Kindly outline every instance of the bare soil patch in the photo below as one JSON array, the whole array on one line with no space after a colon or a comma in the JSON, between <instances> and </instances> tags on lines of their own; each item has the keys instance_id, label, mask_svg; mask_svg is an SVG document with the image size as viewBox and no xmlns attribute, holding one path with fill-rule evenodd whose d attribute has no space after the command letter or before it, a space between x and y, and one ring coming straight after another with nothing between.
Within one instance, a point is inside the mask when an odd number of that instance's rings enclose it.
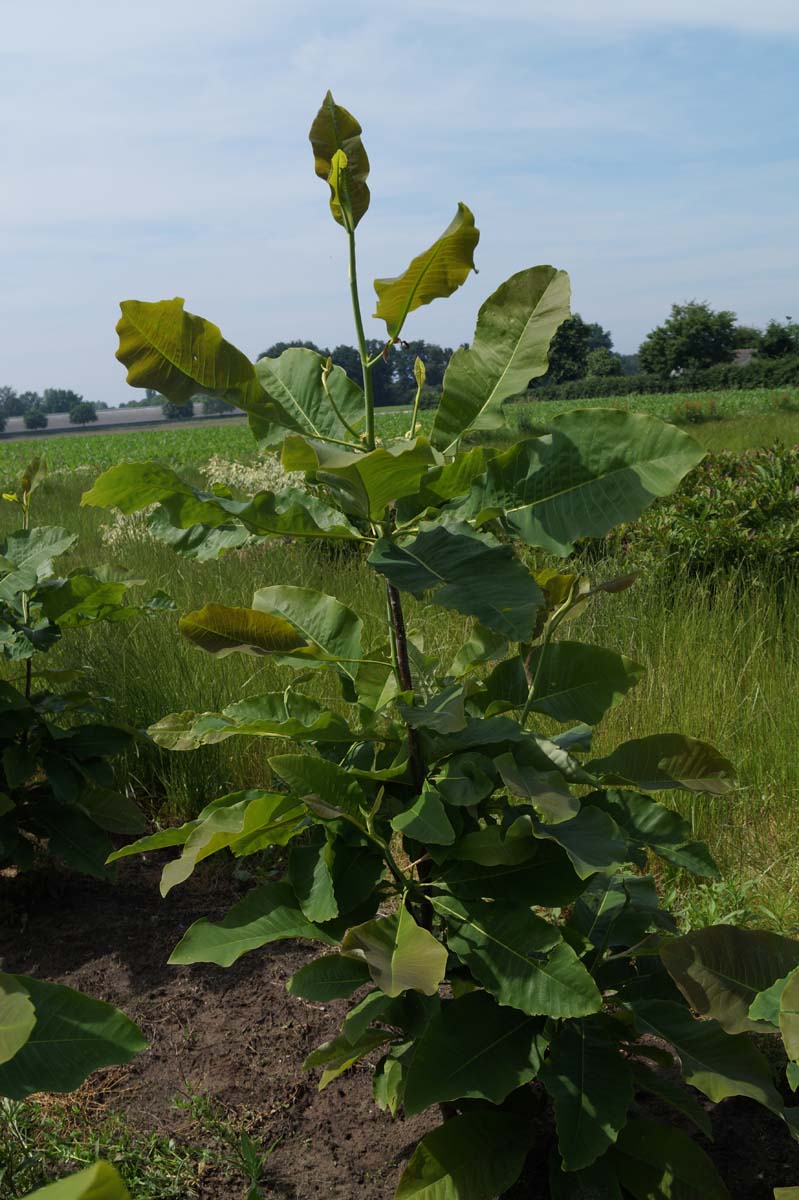
<instances>
[{"instance_id":1,"label":"bare soil patch","mask_svg":"<svg viewBox=\"0 0 799 1200\"><path fill-rule=\"evenodd\" d=\"M104 1109L122 1112L134 1127L185 1138L190 1117L173 1103L177 1095L207 1093L232 1113L240 1115L255 1138L266 1147L281 1139L266 1163L265 1192L281 1200L312 1200L317 1197L351 1200L390 1200L404 1165L420 1137L438 1120L434 1114L401 1120L380 1112L373 1102L369 1067L363 1064L319 1094L315 1075L300 1072L300 1063L314 1047L337 1033L345 1002L315 1006L287 995L285 981L317 951L301 943L278 943L246 956L231 968L166 966L168 955L187 926L201 915L218 919L242 893L225 871L198 874L162 901L157 888L159 868L151 862L123 863L117 886L50 873L0 880L0 969L68 984L116 1004L141 1024L151 1048L122 1070L115 1068L93 1076L89 1085ZM772 1188L799 1183L799 1150L780 1121L752 1102L736 1099L717 1106L713 1114L715 1141L705 1145L726 1180L734 1200L772 1200ZM241 1200L247 1189L232 1177L211 1169L198 1183L197 1200ZM512 1190L513 1200L548 1197L544 1171L532 1161L523 1181ZM543 1159L554 1132L542 1121L539 1144Z\"/></svg>"}]
</instances>

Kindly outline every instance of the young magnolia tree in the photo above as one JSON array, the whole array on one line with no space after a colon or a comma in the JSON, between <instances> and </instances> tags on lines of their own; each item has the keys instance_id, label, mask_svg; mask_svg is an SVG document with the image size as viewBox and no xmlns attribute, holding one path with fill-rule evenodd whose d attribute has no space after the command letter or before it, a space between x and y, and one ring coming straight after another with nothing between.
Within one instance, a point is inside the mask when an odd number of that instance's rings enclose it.
<instances>
[{"instance_id":1,"label":"young magnolia tree","mask_svg":"<svg viewBox=\"0 0 799 1200\"><path fill-rule=\"evenodd\" d=\"M544 436L523 439L504 451L480 444L479 433L503 427L503 402L546 371L550 340L569 313L569 279L551 265L523 268L481 305L472 344L452 355L429 439L418 432L416 406L403 438L376 435L372 384L356 267L356 229L369 208L368 161L357 120L327 95L310 131L316 172L329 185L331 213L348 241L350 294L363 371L362 390L327 359L300 347L253 364L207 321L184 311L182 300L122 303L119 355L134 386L154 388L177 405L202 392L245 410L257 442L310 485L236 500L229 490L200 491L160 464L121 464L102 475L83 502L132 512L158 502L155 525L181 546L241 544L242 534L354 544L385 585L385 624L378 637L368 637L363 617L333 596L290 584L256 588L250 609L209 602L181 619L182 634L205 653L267 655L286 670L283 690L235 702L219 713L182 712L164 717L150 732L161 745L183 751L236 736L289 740L299 749L271 757L269 786L218 798L188 824L143 839L112 857L170 846L183 848L163 872L163 893L185 880L202 859L227 848L238 857L288 845L286 877L254 888L219 924L201 919L187 930L170 961L224 965L279 938L305 938L321 951L289 980L289 992L312 1002L354 997L339 1035L313 1052L304 1066L321 1070L320 1089L367 1055L375 1060L374 1097L391 1114L440 1108L441 1122L418 1146L397 1185L397 1200L492 1200L514 1184L533 1145L533 1116L548 1097L558 1133L550 1171L552 1196L722 1198L729 1194L707 1155L686 1134L643 1116L636 1097L655 1094L708 1133L708 1115L693 1096L655 1068L678 1062L684 1079L711 1099L749 1095L789 1121L768 1064L748 1041L693 1015L668 972L681 943L646 871L650 853L702 876L717 875L711 856L680 817L649 794L674 789L723 794L733 786L731 765L707 744L677 733L655 733L592 757L592 728L637 682L643 668L620 654L566 636L566 619L633 580L592 582L550 565L531 572L522 555L528 547L566 558L580 538L601 536L674 488L702 456L691 437L648 416L616 411L580 411L556 417ZM478 234L471 211L461 203L445 232L397 277L375 279L376 319L385 322L388 355L415 309L455 291L470 276ZM462 618L462 646L450 663L431 656L405 618L407 595ZM317 671L330 672L341 700L328 708L303 691ZM425 365L416 362L419 398Z\"/></svg>"}]
</instances>

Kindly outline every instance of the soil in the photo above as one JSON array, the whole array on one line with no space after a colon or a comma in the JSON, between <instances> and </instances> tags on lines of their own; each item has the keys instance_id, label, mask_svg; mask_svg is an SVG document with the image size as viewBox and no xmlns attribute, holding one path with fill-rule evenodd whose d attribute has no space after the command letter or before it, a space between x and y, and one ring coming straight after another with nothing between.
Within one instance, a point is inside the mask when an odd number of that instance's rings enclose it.
<instances>
[{"instance_id":1,"label":"soil","mask_svg":"<svg viewBox=\"0 0 799 1200\"><path fill-rule=\"evenodd\" d=\"M437 1113L404 1120L381 1113L373 1103L369 1065L360 1065L319 1094L315 1076L298 1070L309 1051L336 1034L347 1003L312 1004L289 996L284 989L289 976L318 951L304 943L277 943L242 958L230 968L166 966L167 957L189 923L203 915L218 920L243 893L226 871L200 872L162 901L157 888L160 867L151 861L123 863L116 886L81 878L36 874L0 882L0 969L68 984L118 1006L140 1024L151 1045L126 1068L97 1072L86 1085L108 1111L121 1112L135 1129L190 1139L191 1116L175 1106L175 1096L208 1094L264 1147L280 1139L267 1161L263 1192L276 1200L391 1200L399 1175L418 1141L438 1120ZM705 1145L728 1184L733 1200L772 1200L773 1187L799 1183L799 1151L782 1123L753 1102L735 1099L714 1108L714 1143ZM214 1166L199 1179L196 1200L243 1200L247 1190L240 1175ZM543 1200L549 1193L540 1167L534 1162L506 1200ZM552 1140L552 1131L542 1124L540 1149Z\"/></svg>"}]
</instances>

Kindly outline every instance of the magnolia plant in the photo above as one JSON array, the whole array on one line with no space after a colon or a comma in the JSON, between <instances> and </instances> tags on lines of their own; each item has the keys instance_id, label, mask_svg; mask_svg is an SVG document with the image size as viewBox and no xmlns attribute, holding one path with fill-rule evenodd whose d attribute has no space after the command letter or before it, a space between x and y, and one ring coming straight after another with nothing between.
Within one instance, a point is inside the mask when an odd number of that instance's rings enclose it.
<instances>
[{"instance_id":1,"label":"magnolia plant","mask_svg":"<svg viewBox=\"0 0 799 1200\"><path fill-rule=\"evenodd\" d=\"M619 653L567 636L567 620L633 579L590 582L561 565L581 538L601 536L673 489L703 455L690 436L649 416L618 411L578 411L554 418L543 436L525 438L505 449L480 443L481 432L504 428L503 403L546 371L550 340L569 313L569 279L551 265L516 272L483 302L471 344L454 352L428 438L416 425L425 365L416 363L417 397L404 437L379 438L356 266L356 229L369 208L368 161L357 120L327 95L310 131L316 172L329 186L331 214L348 242L350 292L362 367L362 388L329 360L301 347L252 363L207 321L184 310L182 299L122 303L119 356L133 386L153 388L180 405L201 391L244 409L257 442L308 483L242 500L223 487L203 492L160 464L121 464L102 475L82 502L134 512L157 502L160 523L190 540L240 544L243 534L352 544L385 586L385 625L369 637L364 618L335 597L291 584L256 588L249 609L212 601L180 620L182 635L207 654L268 656L286 672L283 690L234 702L221 712L168 714L150 731L157 742L178 752L240 736L294 742L297 751L272 755L267 786L219 798L183 827L156 832L111 857L181 846L163 872L163 894L186 879L201 860L226 849L239 858L273 846L288 846L284 879L254 887L219 923L200 919L185 932L170 961L227 965L279 938L303 938L320 949L289 981L289 993L312 1002L352 999L340 1033L312 1053L304 1066L321 1071L320 1089L368 1056L377 1104L393 1114L440 1110L441 1123L420 1142L397 1184L396 1200L490 1200L514 1185L533 1146L534 1114L550 1102L558 1135L549 1165L553 1197L727 1197L727 1189L704 1151L686 1133L649 1117L640 1097L655 1095L708 1135L707 1109L661 1068L678 1066L684 1080L714 1102L735 1094L753 1097L791 1123L766 1061L743 1036L694 1015L671 977L678 938L647 870L652 855L704 877L718 874L710 855L679 815L651 795L672 789L722 795L733 786L731 765L709 745L677 733L654 733L592 756L592 728L638 681L643 668ZM386 324L384 356L395 353L410 313L466 283L479 237L471 211L461 203L445 232L397 277L375 279L376 318ZM461 647L450 661L431 654L406 616L408 595L462 625ZM304 690L317 671L330 672L341 700L325 706Z\"/></svg>"}]
</instances>

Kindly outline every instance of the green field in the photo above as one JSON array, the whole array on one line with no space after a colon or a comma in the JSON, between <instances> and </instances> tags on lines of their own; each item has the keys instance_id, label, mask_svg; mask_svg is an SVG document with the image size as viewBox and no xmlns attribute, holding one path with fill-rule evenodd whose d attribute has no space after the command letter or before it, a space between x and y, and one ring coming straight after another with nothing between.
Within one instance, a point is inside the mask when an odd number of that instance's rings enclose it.
<instances>
[{"instance_id":1,"label":"green field","mask_svg":"<svg viewBox=\"0 0 799 1200\"><path fill-rule=\"evenodd\" d=\"M599 604L579 636L618 649L647 665L648 674L627 700L611 713L597 735L599 751L625 738L673 728L710 741L738 765L741 789L730 799L701 798L675 801L689 815L698 836L706 837L729 875L725 885L696 885L687 893L676 879L663 881L688 920L720 920L734 913L780 929L795 926L795 895L799 880L799 855L794 834L799 793L797 676L799 656L794 632L799 616L799 587L791 580L778 591L761 579L755 587L731 578L704 588L691 579L643 576L632 590ZM79 560L90 565L113 560L174 597L179 614L208 601L248 605L255 588L287 581L337 595L380 629L384 599L378 580L357 555L279 540L205 564L181 558L148 536L140 521L118 522L113 513L78 506L95 470L125 458L159 458L198 472L209 456L252 462L254 448L246 425L56 438L47 443L13 442L0 450L4 481L36 450L44 449L55 468L87 469L53 476L36 496L35 522L62 524L82 535ZM184 709L217 710L234 699L280 687L285 675L269 661L232 656L218 662L180 642L174 615L143 618L132 626L100 626L82 632L68 631L52 655L61 663L84 662L120 717L142 728L166 714ZM238 740L184 755L141 749L125 768L153 817L167 823L187 816L216 794L263 781L263 753L257 744ZM740 413L741 393L728 394L730 416L691 429L705 445L734 447L799 440L799 416L771 404L759 393L755 412ZM409 625L427 646L455 652L463 636L462 623L442 611L409 601ZM567 406L512 405L510 422L523 428ZM380 427L387 432L407 426L407 413L380 413ZM608 577L618 568L610 559L593 565L596 575ZM646 398L649 411L674 403L674 397ZM324 677L318 674L312 687L324 689ZM7 530L13 513L3 513Z\"/></svg>"},{"instance_id":2,"label":"green field","mask_svg":"<svg viewBox=\"0 0 799 1200\"><path fill-rule=\"evenodd\" d=\"M577 408L620 408L651 413L667 420L678 418L685 424L685 404L699 404L702 413L707 413L711 398L715 404L715 419L686 423L699 441L713 449L739 449L778 440L799 442L799 387L775 392L763 390L668 395L636 396L580 401L536 401L508 404L505 410L510 431L525 434L544 426L554 415ZM26 464L34 454L45 454L51 470L72 470L83 467L99 471L121 461L143 461L154 458L180 468L200 465L214 455L250 462L257 453L247 424L219 423L124 431L105 434L81 434L23 439L0 440L0 479L9 478ZM376 411L378 432L386 436L401 436L407 431L411 411L407 409L385 409ZM432 423L432 412L421 412L422 429L428 431ZM513 435L502 434L502 441Z\"/></svg>"}]
</instances>

